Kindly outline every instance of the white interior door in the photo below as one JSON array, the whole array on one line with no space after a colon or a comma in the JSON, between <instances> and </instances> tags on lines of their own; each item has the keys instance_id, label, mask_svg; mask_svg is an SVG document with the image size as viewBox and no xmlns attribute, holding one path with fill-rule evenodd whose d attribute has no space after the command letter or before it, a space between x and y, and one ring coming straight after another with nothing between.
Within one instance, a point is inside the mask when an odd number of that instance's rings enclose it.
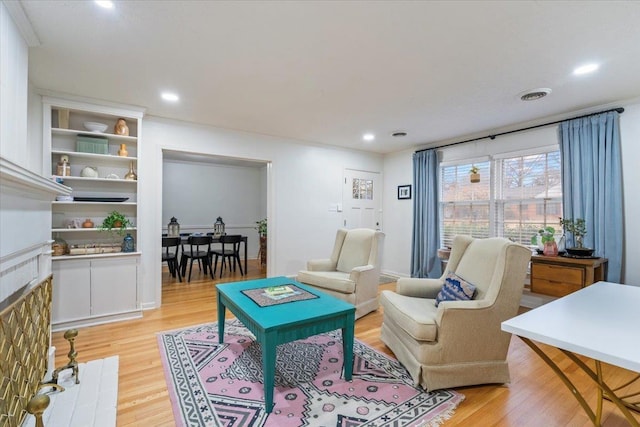
<instances>
[{"instance_id":1,"label":"white interior door","mask_svg":"<svg viewBox=\"0 0 640 427\"><path fill-rule=\"evenodd\" d=\"M382 230L382 201L381 180L380 173L345 169L344 177L343 198L343 225L347 228L369 228L378 230Z\"/></svg>"}]
</instances>

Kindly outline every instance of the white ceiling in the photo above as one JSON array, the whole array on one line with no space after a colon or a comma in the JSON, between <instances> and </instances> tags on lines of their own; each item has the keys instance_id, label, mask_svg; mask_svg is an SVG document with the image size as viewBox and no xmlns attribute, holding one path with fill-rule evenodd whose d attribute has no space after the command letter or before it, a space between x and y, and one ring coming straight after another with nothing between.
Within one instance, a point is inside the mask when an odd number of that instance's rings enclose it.
<instances>
[{"instance_id":1,"label":"white ceiling","mask_svg":"<svg viewBox=\"0 0 640 427\"><path fill-rule=\"evenodd\" d=\"M37 1L20 1L41 44L30 49L30 80L38 88L146 107L148 114L253 132L384 153L511 128L640 96L640 2L554 1L442 1L116 1L114 10L103 10L91 1ZM554 92L537 102L521 102L520 93L538 87L550 87ZM572 76L573 67L592 61L602 64L598 73L580 77ZM162 90L176 91L181 98L178 104L167 104L158 96ZM364 132L376 133L376 140L367 144L361 140ZM395 129L409 132L403 139L389 136Z\"/></svg>"}]
</instances>

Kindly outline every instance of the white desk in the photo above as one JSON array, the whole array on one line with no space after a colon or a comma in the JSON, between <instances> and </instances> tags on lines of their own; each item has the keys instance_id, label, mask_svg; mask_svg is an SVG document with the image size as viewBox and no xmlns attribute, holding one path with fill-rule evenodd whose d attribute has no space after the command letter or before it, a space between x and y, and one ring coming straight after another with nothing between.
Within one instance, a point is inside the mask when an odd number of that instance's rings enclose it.
<instances>
[{"instance_id":1,"label":"white desk","mask_svg":"<svg viewBox=\"0 0 640 427\"><path fill-rule=\"evenodd\" d=\"M640 410L638 406L618 398L602 379L600 362L604 362L636 372L640 372L640 287L603 282L602 281L525 313L502 323L502 329L520 337L556 372L577 398L595 425L600 425L603 396L615 403L633 426L640 426L638 422L627 409ZM599 396L596 413L593 412L581 395L562 371L532 340L558 348L591 377L599 388ZM574 355L576 353L596 360L595 372Z\"/></svg>"}]
</instances>

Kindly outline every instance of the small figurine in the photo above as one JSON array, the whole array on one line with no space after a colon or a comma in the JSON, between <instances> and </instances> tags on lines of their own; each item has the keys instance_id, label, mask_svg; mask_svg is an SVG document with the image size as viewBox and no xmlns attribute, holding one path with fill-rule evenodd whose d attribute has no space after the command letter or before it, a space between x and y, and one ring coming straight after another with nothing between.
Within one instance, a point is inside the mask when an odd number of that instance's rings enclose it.
<instances>
[{"instance_id":1,"label":"small figurine","mask_svg":"<svg viewBox=\"0 0 640 427\"><path fill-rule=\"evenodd\" d=\"M124 118L119 118L116 123L115 127L114 128L114 133L117 135L129 136L129 129Z\"/></svg>"}]
</instances>

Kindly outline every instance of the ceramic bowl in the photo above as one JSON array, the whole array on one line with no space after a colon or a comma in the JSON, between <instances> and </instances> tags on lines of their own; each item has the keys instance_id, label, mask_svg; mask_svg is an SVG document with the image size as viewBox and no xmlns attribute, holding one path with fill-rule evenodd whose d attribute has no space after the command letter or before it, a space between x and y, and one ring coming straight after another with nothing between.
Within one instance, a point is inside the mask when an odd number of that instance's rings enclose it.
<instances>
[{"instance_id":1,"label":"ceramic bowl","mask_svg":"<svg viewBox=\"0 0 640 427\"><path fill-rule=\"evenodd\" d=\"M86 129L92 132L103 132L107 129L108 125L106 124L95 122L84 122L83 124Z\"/></svg>"},{"instance_id":2,"label":"ceramic bowl","mask_svg":"<svg viewBox=\"0 0 640 427\"><path fill-rule=\"evenodd\" d=\"M92 178L96 178L98 177L98 173L96 168L89 166L85 166L81 171L80 175L81 177Z\"/></svg>"},{"instance_id":3,"label":"ceramic bowl","mask_svg":"<svg viewBox=\"0 0 640 427\"><path fill-rule=\"evenodd\" d=\"M588 248L566 248L566 250L569 255L578 256L582 256L586 257L591 256L593 255L594 249Z\"/></svg>"}]
</instances>

